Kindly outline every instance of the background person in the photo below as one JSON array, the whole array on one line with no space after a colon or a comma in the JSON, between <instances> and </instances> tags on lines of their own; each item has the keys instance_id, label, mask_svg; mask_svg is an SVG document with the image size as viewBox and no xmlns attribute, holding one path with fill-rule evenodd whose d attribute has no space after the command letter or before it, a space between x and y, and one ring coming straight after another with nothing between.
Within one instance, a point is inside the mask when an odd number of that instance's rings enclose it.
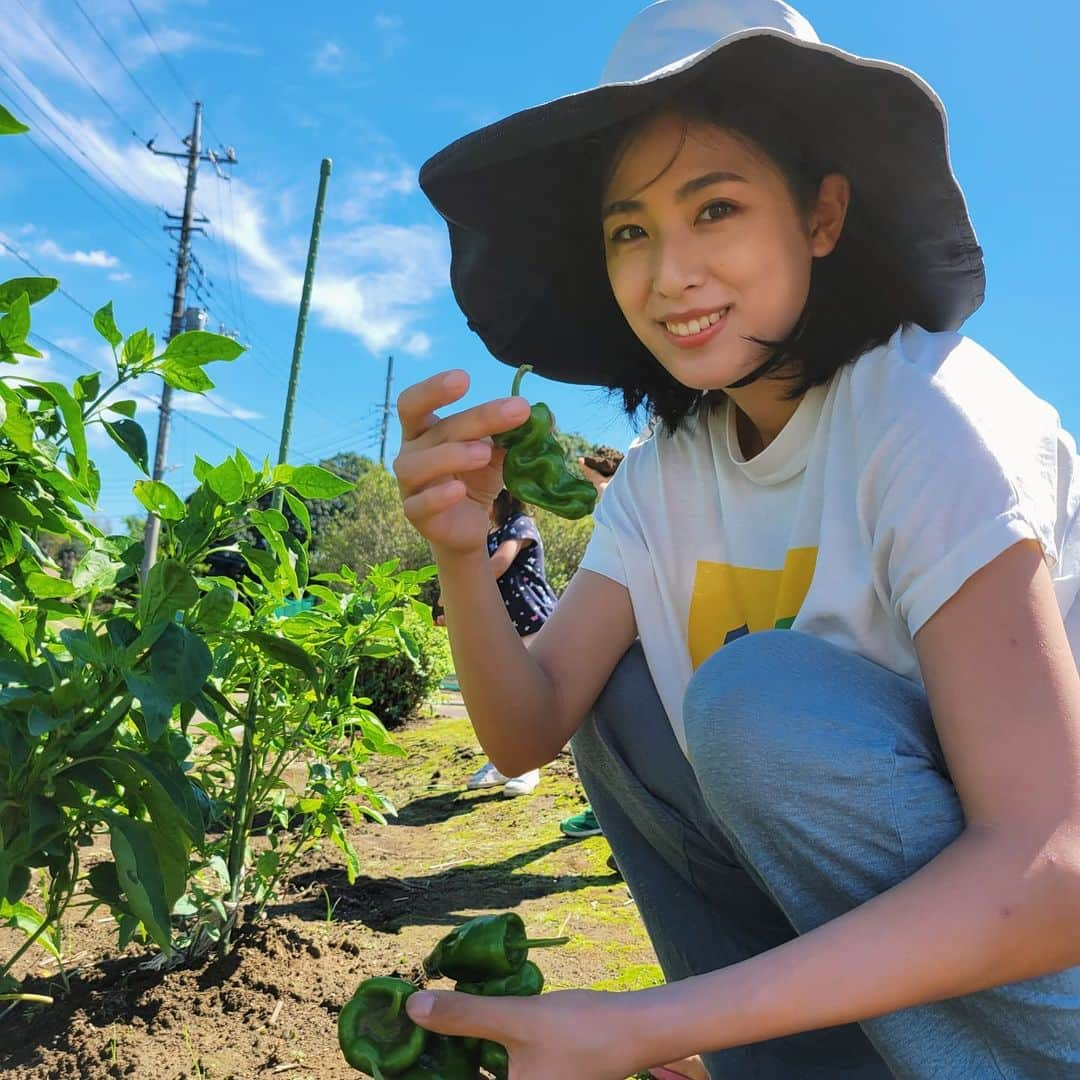
<instances>
[{"instance_id":1,"label":"background person","mask_svg":"<svg viewBox=\"0 0 1080 1080\"><path fill-rule=\"evenodd\" d=\"M491 525L487 538L490 570L494 575L506 612L523 644L527 646L555 609L556 597L545 576L543 545L538 528L522 502L503 489L492 502L489 516ZM539 768L534 768L516 776L504 776L489 760L468 779L467 787L471 790L502 786L505 795L510 797L533 793L539 781Z\"/></svg>"}]
</instances>

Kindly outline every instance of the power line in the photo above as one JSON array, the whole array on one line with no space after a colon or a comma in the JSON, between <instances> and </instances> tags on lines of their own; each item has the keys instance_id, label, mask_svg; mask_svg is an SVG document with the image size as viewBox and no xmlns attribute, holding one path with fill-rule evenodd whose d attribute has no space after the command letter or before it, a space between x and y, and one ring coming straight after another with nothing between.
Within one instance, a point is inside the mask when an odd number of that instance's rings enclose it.
<instances>
[{"instance_id":1,"label":"power line","mask_svg":"<svg viewBox=\"0 0 1080 1080\"><path fill-rule=\"evenodd\" d=\"M194 100L194 95L190 93L173 65L156 41L145 20L133 0L129 0L129 4L161 59L170 72L185 99L185 100Z\"/></svg>"},{"instance_id":2,"label":"power line","mask_svg":"<svg viewBox=\"0 0 1080 1080\"><path fill-rule=\"evenodd\" d=\"M164 121L178 140L182 140L182 136L172 122L143 87L102 33L78 0L73 0L75 5L99 38L142 95L154 110Z\"/></svg>"},{"instance_id":3,"label":"power line","mask_svg":"<svg viewBox=\"0 0 1080 1080\"><path fill-rule=\"evenodd\" d=\"M61 55L76 72L101 102L141 145L145 144L145 139L141 138L130 124L103 95L54 36L45 24L40 21L35 13L21 0L17 0L20 6L46 36ZM78 7L78 0L74 0Z\"/></svg>"},{"instance_id":4,"label":"power line","mask_svg":"<svg viewBox=\"0 0 1080 1080\"><path fill-rule=\"evenodd\" d=\"M142 235L134 230L126 220L118 216L111 208L88 189L41 145L34 136L39 133L49 142L92 182L101 187L99 183L67 153L56 142L44 129L29 133L29 142L56 168L62 173L92 201L103 210L127 232L156 256L161 254ZM1 95L18 109L19 107L10 95L0 91ZM0 73L12 81L9 75L0 68Z\"/></svg>"},{"instance_id":5,"label":"power line","mask_svg":"<svg viewBox=\"0 0 1080 1080\"><path fill-rule=\"evenodd\" d=\"M0 236L0 244L12 255L33 271L40 277L49 277L9 243ZM57 291L81 310L92 317L94 313L68 292L62 286L58 286Z\"/></svg>"},{"instance_id":6,"label":"power line","mask_svg":"<svg viewBox=\"0 0 1080 1080\"><path fill-rule=\"evenodd\" d=\"M44 128L38 128L37 132L44 136L70 161L106 194L123 213L131 213L130 208L120 201L106 184L111 185L142 209L142 205L111 176L104 171L98 164L31 96L7 71L1 71L22 99L73 147L107 183L103 185L75 160L72 155L55 141ZM48 98L33 81L1 47L0 53L6 57L11 67L15 69L27 85L48 104L52 105ZM144 192L140 192L144 201L153 204L154 200ZM141 228L144 224L132 214L132 218Z\"/></svg>"}]
</instances>

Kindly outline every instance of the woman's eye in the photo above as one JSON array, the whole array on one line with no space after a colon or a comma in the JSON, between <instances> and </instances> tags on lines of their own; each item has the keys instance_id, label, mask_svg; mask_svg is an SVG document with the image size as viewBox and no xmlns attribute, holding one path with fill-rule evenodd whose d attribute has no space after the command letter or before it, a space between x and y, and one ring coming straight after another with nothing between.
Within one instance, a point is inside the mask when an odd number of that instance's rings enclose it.
<instances>
[{"instance_id":1,"label":"woman's eye","mask_svg":"<svg viewBox=\"0 0 1080 1080\"><path fill-rule=\"evenodd\" d=\"M643 237L645 234L644 230L639 226L631 224L621 226L615 229L610 236L610 241L614 243L626 243Z\"/></svg>"},{"instance_id":2,"label":"woman's eye","mask_svg":"<svg viewBox=\"0 0 1080 1080\"><path fill-rule=\"evenodd\" d=\"M728 217L734 212L735 208L730 202L718 201L706 205L702 210L699 216L701 220L710 221L717 221L722 220Z\"/></svg>"}]
</instances>

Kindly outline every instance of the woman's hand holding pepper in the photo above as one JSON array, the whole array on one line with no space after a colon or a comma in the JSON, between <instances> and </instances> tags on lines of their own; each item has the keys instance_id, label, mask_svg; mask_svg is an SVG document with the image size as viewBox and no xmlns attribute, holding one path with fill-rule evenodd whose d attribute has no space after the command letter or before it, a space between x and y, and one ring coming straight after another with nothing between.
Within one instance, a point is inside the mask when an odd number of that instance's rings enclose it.
<instances>
[{"instance_id":1,"label":"woman's hand holding pepper","mask_svg":"<svg viewBox=\"0 0 1080 1080\"><path fill-rule=\"evenodd\" d=\"M479 997L448 991L420 991L411 996L405 1006L415 1023L439 1033L474 1036L499 1042L509 1051L509 1080L548 1080L555 1076L571 1076L578 1080L622 1080L649 1064L635 1054L635 1043L643 1028L631 999L634 995L572 990L554 992L527 998Z\"/></svg>"},{"instance_id":2,"label":"woman's hand holding pepper","mask_svg":"<svg viewBox=\"0 0 1080 1080\"><path fill-rule=\"evenodd\" d=\"M524 398L516 397L487 402L441 419L435 411L462 399L469 387L469 377L465 371L457 370L438 374L405 389L397 401L403 444L393 465L406 516L438 553L465 554L484 549L489 522L488 510L503 485L502 466L505 452L493 446L491 436L517 427L530 416L530 406Z\"/></svg>"}]
</instances>

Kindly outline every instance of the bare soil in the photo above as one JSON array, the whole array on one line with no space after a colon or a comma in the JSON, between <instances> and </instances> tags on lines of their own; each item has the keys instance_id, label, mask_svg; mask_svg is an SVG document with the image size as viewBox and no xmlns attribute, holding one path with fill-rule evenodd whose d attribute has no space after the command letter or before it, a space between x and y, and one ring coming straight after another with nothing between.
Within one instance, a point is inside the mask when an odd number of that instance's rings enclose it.
<instances>
[{"instance_id":1,"label":"bare soil","mask_svg":"<svg viewBox=\"0 0 1080 1080\"><path fill-rule=\"evenodd\" d=\"M241 1080L282 1076L287 1080L344 1080L358 1075L347 1066L337 1046L336 1017L358 982L376 973L417 977L419 961L451 926L479 912L517 910L534 936L573 935L570 945L538 956L549 987L636 988L662 980L627 888L606 863L610 851L602 837L572 843L559 834L558 822L584 805L568 752L545 770L539 789L531 796L507 800L499 789L467 793L463 782L484 760L461 708L450 705L439 716L411 723L395 735L410 757L372 759L368 778L400 808L391 826L365 825L352 833L365 875L350 886L332 846L307 855L261 923L244 926L230 956L162 973L145 966L154 954L136 944L117 951L115 925L100 912L67 926L68 990L63 987L55 964L42 952L27 953L17 971L26 990L55 996L53 1007L19 1006L0 1018L0 1074L27 1080L110 1080L121 1077L154 1080ZM0 928L0 955L10 954L20 941L15 931Z\"/></svg>"}]
</instances>

